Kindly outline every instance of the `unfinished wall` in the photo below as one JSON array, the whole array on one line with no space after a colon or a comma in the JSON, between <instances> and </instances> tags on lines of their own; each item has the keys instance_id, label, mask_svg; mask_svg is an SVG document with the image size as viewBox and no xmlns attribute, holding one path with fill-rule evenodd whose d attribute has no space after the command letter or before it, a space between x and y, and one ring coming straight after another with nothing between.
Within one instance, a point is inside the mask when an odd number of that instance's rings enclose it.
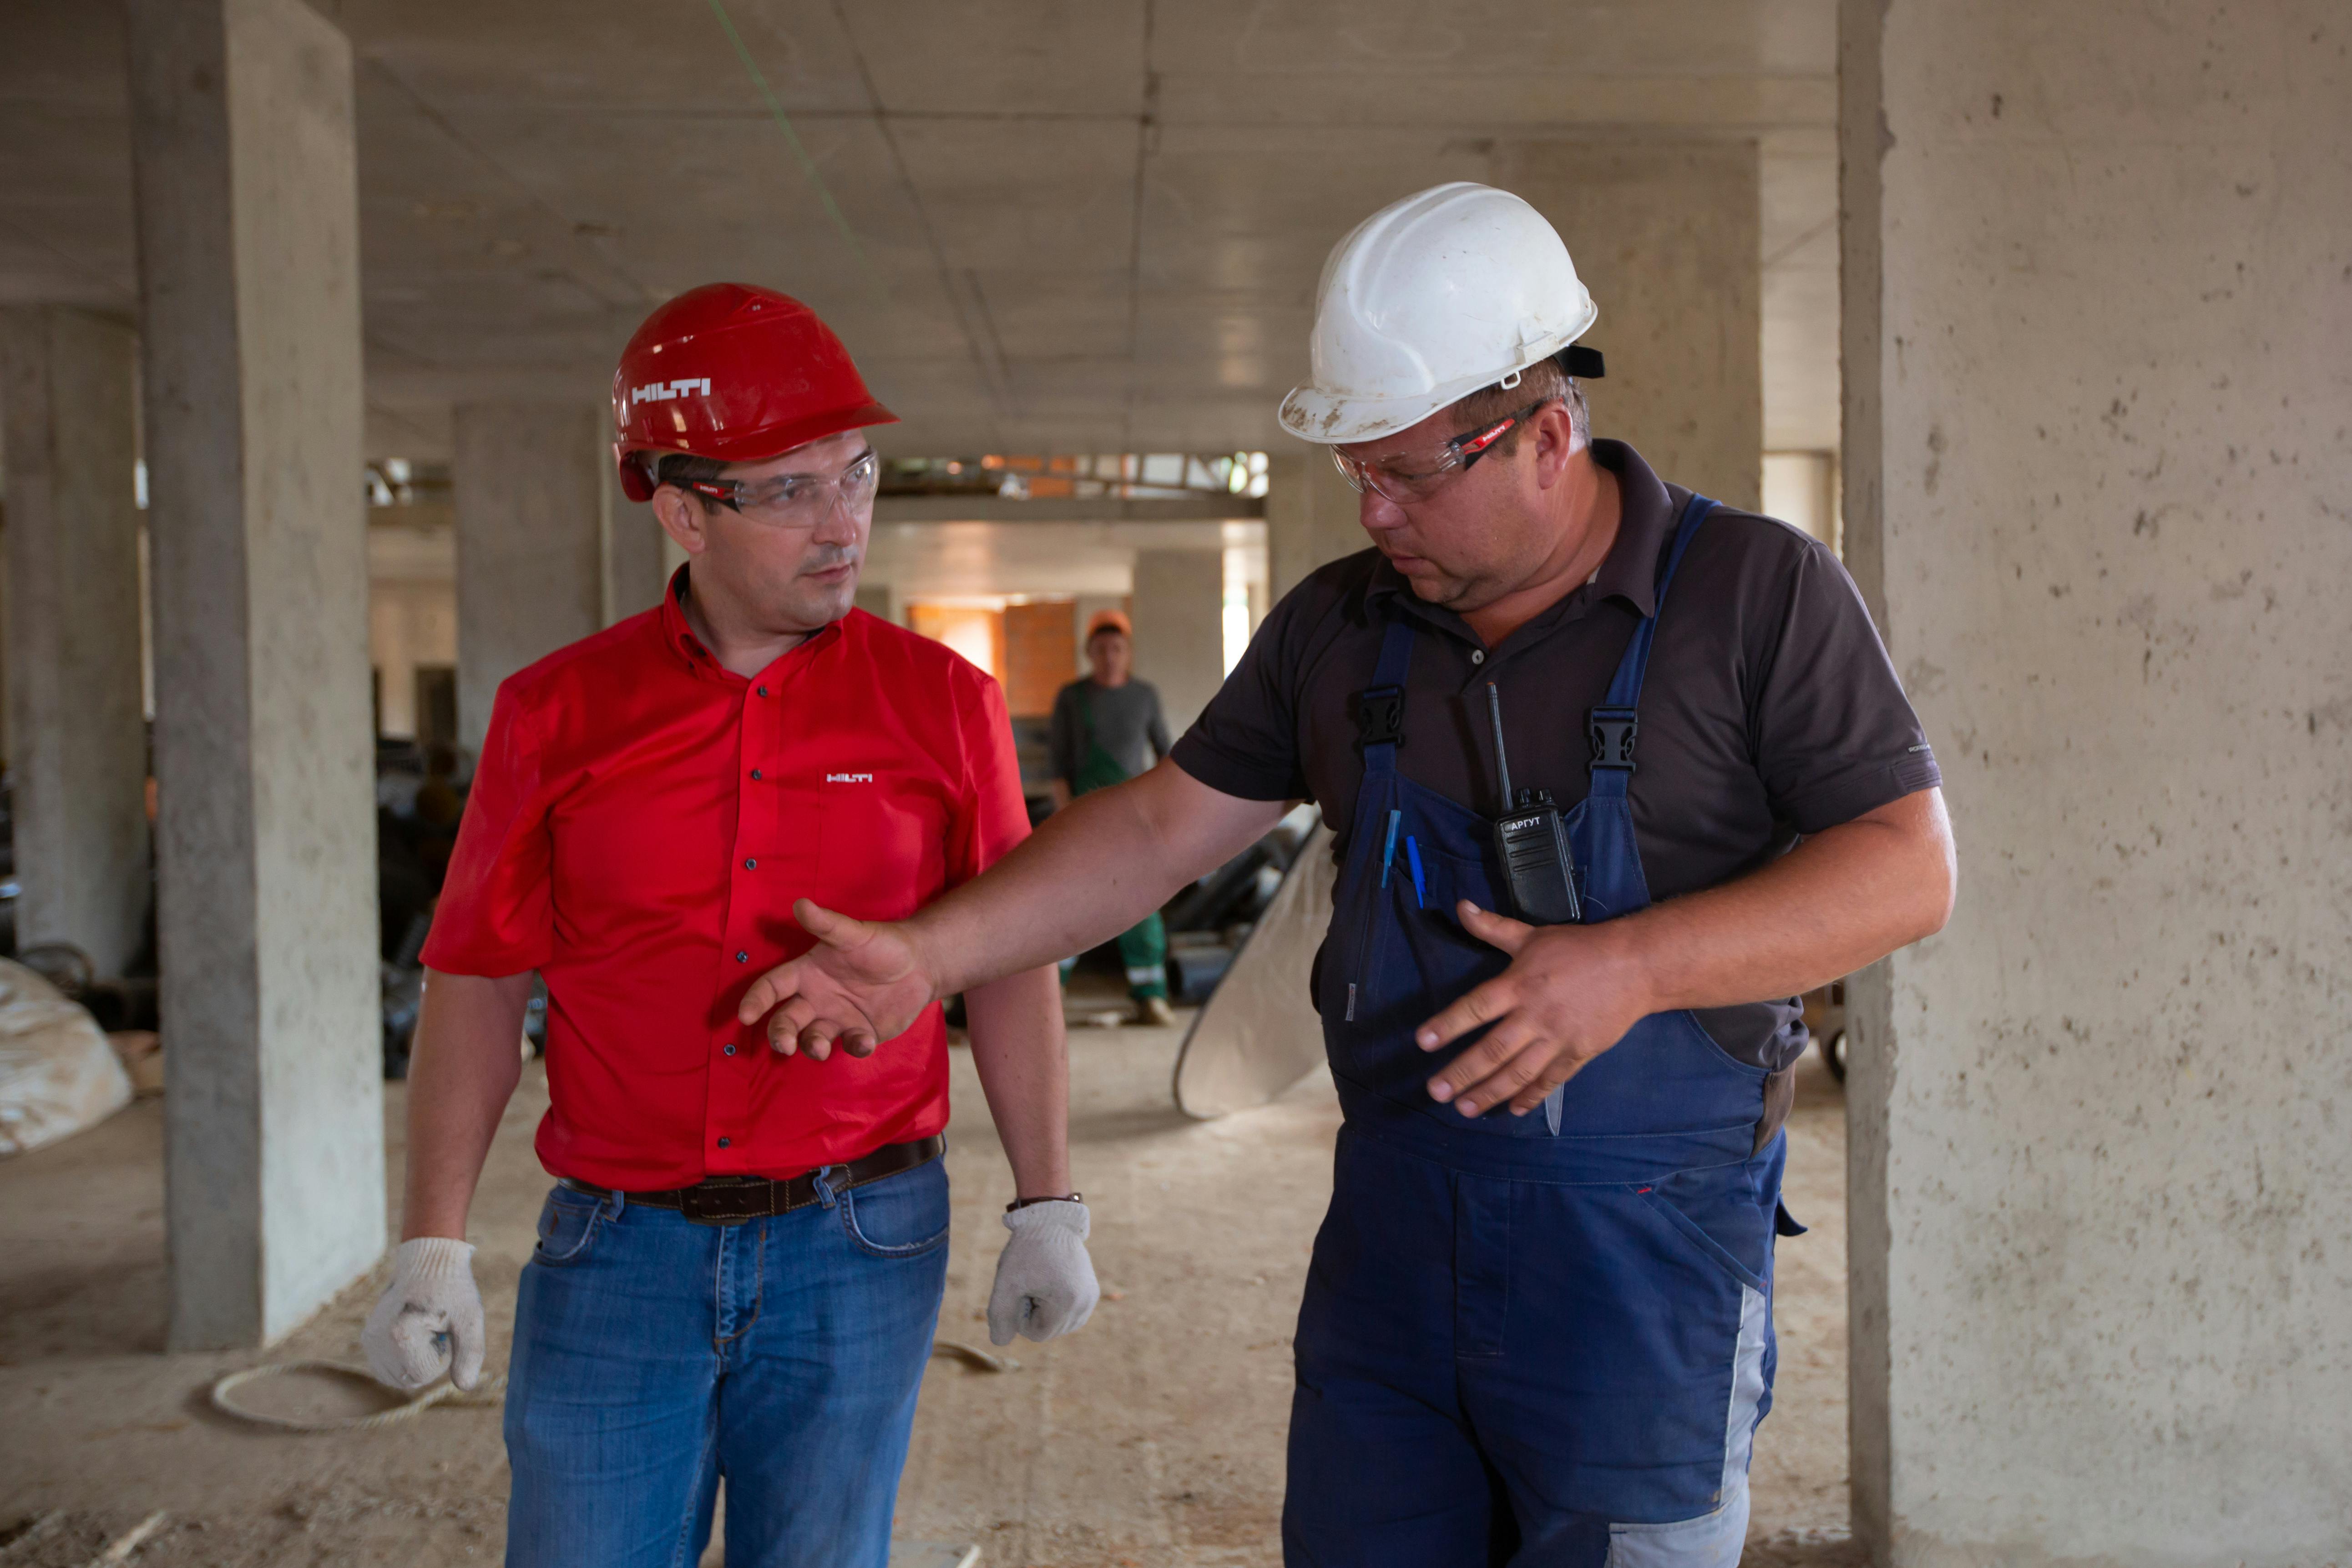
<instances>
[{"instance_id":1,"label":"unfinished wall","mask_svg":"<svg viewBox=\"0 0 2352 1568\"><path fill-rule=\"evenodd\" d=\"M487 731L497 686L510 674L607 624L608 543L617 528L625 542L631 514L646 515L649 510L619 500L622 517L607 521L608 417L596 405L519 402L459 405L453 414L460 744L478 751ZM615 584L638 597L647 563L625 545L618 563L636 566ZM630 615L658 602L658 591L622 612Z\"/></svg>"},{"instance_id":2,"label":"unfinished wall","mask_svg":"<svg viewBox=\"0 0 2352 1568\"><path fill-rule=\"evenodd\" d=\"M1587 386L1596 436L1629 440L1663 477L1743 509L1759 506L1762 412L1759 170L1757 143L1744 141L1665 144L1583 140L1503 144L1493 154L1495 183L1529 201L1558 228L1601 314L1584 342L1605 352L1608 374Z\"/></svg>"},{"instance_id":3,"label":"unfinished wall","mask_svg":"<svg viewBox=\"0 0 2352 1568\"><path fill-rule=\"evenodd\" d=\"M1277 601L1320 565L1369 547L1370 541L1360 523L1360 500L1331 462L1328 448L1285 437L1282 448L1269 454L1265 520L1271 597Z\"/></svg>"},{"instance_id":4,"label":"unfinished wall","mask_svg":"<svg viewBox=\"0 0 2352 1568\"><path fill-rule=\"evenodd\" d=\"M1136 560L1132 602L1134 674L1158 688L1171 736L1181 735L1222 684L1223 560L1221 552L1198 550L1139 551Z\"/></svg>"},{"instance_id":5,"label":"unfinished wall","mask_svg":"<svg viewBox=\"0 0 2352 1568\"><path fill-rule=\"evenodd\" d=\"M2352 560L2346 423L2352 405L2352 17L2330 0L2244 7L1847 0L1843 17L1847 549L1941 758L1962 852L1962 900L1948 932L1896 957L1859 987L1851 1097L1855 1520L1880 1561L1906 1564L2322 1564L2352 1557Z\"/></svg>"}]
</instances>

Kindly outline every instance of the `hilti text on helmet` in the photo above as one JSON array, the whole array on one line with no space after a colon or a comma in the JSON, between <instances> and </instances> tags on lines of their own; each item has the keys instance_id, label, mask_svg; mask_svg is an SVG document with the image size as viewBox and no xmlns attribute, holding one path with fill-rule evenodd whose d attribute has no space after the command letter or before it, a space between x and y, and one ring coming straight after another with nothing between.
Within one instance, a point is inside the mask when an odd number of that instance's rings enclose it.
<instances>
[{"instance_id":1,"label":"hilti text on helmet","mask_svg":"<svg viewBox=\"0 0 2352 1568\"><path fill-rule=\"evenodd\" d=\"M630 389L631 404L667 401L693 395L709 395L710 392L710 380L707 377L674 380L665 383L654 383Z\"/></svg>"}]
</instances>

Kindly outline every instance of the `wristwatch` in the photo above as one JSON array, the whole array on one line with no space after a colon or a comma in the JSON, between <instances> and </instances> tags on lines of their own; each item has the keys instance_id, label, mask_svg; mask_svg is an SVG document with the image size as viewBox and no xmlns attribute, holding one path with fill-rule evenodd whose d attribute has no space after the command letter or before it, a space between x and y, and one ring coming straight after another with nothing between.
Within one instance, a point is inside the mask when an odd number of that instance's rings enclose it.
<instances>
[{"instance_id":1,"label":"wristwatch","mask_svg":"<svg viewBox=\"0 0 2352 1568\"><path fill-rule=\"evenodd\" d=\"M1052 1202L1083 1202L1082 1194L1075 1193L1055 1196L1044 1196L1026 1198L1017 1198L1006 1205L1005 1212L1009 1214L1031 1205Z\"/></svg>"}]
</instances>

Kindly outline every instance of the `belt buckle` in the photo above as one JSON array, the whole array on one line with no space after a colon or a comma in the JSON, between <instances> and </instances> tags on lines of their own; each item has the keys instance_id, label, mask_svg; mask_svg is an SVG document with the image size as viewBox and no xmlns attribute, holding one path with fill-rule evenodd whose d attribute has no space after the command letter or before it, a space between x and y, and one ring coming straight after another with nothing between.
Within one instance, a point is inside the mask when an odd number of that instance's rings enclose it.
<instances>
[{"instance_id":1,"label":"belt buckle","mask_svg":"<svg viewBox=\"0 0 2352 1568\"><path fill-rule=\"evenodd\" d=\"M763 1178L731 1176L708 1178L702 1183L680 1190L680 1213L689 1222L703 1226L733 1226L755 1218L768 1217L773 1206L768 1192L771 1184Z\"/></svg>"}]
</instances>

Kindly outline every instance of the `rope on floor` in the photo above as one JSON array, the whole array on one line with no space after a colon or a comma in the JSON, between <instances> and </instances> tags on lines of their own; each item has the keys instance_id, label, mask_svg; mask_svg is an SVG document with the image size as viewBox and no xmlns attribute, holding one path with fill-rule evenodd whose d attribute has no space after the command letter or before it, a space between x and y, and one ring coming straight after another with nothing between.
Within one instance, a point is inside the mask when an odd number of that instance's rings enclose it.
<instances>
[{"instance_id":1,"label":"rope on floor","mask_svg":"<svg viewBox=\"0 0 2352 1568\"><path fill-rule=\"evenodd\" d=\"M492 1407L501 1403L506 1379L502 1373L485 1377L474 1391L464 1391L445 1380L397 1405L368 1415L322 1419L288 1417L256 1410L236 1404L229 1396L246 1385L268 1377L297 1373L331 1375L359 1384L377 1394L387 1389L365 1369L321 1361L299 1361L266 1364L226 1374L212 1384L209 1397L213 1407L238 1420L279 1430L306 1433L373 1429L404 1421L435 1406L463 1407Z\"/></svg>"},{"instance_id":2,"label":"rope on floor","mask_svg":"<svg viewBox=\"0 0 2352 1568\"><path fill-rule=\"evenodd\" d=\"M1011 1357L999 1355L960 1342L934 1339L930 1353L932 1357L958 1360L977 1370L993 1373L1008 1373L1019 1371L1022 1363Z\"/></svg>"},{"instance_id":3,"label":"rope on floor","mask_svg":"<svg viewBox=\"0 0 2352 1568\"><path fill-rule=\"evenodd\" d=\"M320 1361L299 1361L265 1364L225 1374L210 1385L209 1401L214 1408L242 1422L284 1431L305 1433L369 1430L404 1421L432 1407L484 1407L500 1405L507 1378L502 1374L488 1375L473 1392L460 1390L446 1380L390 1408L362 1415L313 1419L285 1416L250 1408L236 1402L230 1395L247 1385L267 1378L292 1374L327 1375L357 1383L372 1393L383 1393L386 1387L363 1368ZM1020 1362L960 1342L934 1340L931 1356L958 1360L978 1370L998 1373L1020 1371Z\"/></svg>"}]
</instances>

